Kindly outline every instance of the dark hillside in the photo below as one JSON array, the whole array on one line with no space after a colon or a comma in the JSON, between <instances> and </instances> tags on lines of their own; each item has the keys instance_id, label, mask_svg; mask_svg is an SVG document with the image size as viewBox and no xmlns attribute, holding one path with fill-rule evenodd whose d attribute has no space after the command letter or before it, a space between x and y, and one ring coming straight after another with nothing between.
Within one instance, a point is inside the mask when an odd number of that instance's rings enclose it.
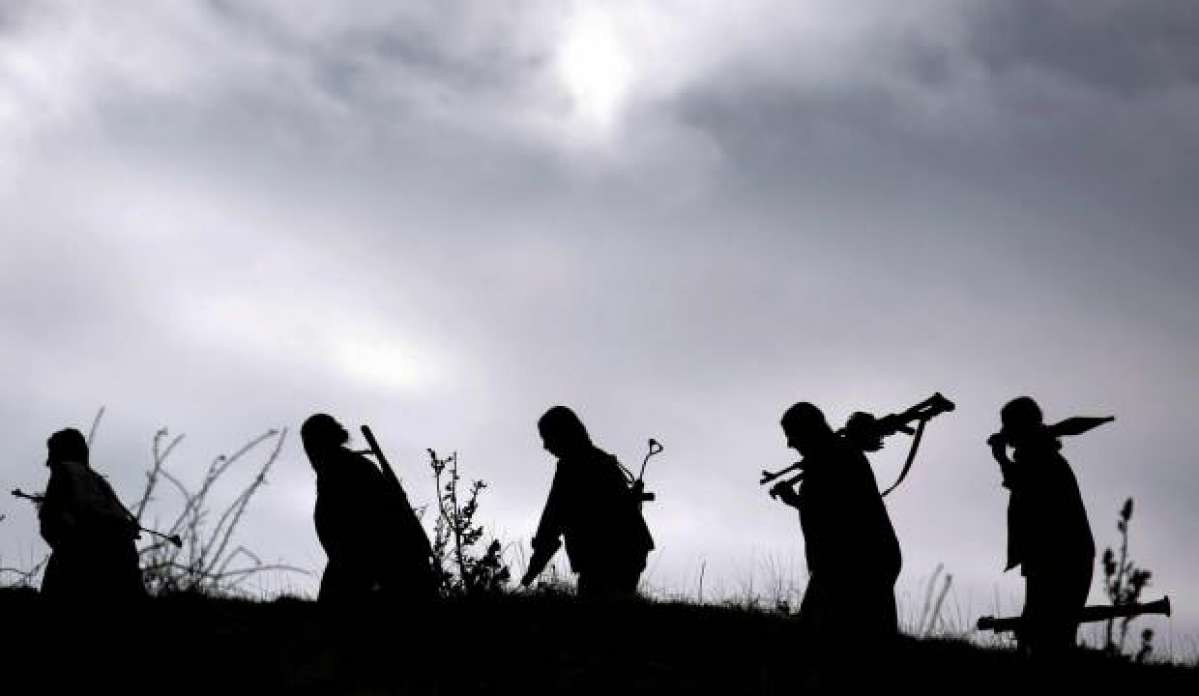
<instances>
[{"instance_id":1,"label":"dark hillside","mask_svg":"<svg viewBox=\"0 0 1199 696\"><path fill-rule=\"evenodd\" d=\"M106 614L96 609L70 616L50 609L32 591L0 590L5 642L5 683L53 692L71 686L110 693L611 693L693 693L766 694L802 692L811 665L792 620L776 615L719 607L656 603L590 607L565 597L512 595L475 601L449 600L433 610L438 622L423 621L409 612L377 609L354 616L326 618L311 601L281 600L266 603L197 597L152 599L142 611ZM1019 691L1037 684L1026 664L1009 651L979 649L964 642L907 640L902 643L890 668L871 655L855 656L861 671L844 678L870 676L887 688L925 692ZM1087 653L1072 670L1074 693L1108 693L1132 688L1159 693L1197 693L1199 670L1162 665L1136 666Z\"/></svg>"}]
</instances>

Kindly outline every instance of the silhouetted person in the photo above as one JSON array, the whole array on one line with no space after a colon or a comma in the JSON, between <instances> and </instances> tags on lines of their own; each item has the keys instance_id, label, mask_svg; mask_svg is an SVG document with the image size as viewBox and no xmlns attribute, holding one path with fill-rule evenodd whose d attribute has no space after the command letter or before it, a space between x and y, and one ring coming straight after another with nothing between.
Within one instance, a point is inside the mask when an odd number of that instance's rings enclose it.
<instances>
[{"instance_id":1,"label":"silhouetted person","mask_svg":"<svg viewBox=\"0 0 1199 696\"><path fill-rule=\"evenodd\" d=\"M138 537L138 525L117 497L109 483L89 466L89 451L85 437L77 429L66 429L54 433L47 442L47 464L51 473L39 511L40 533L53 550L43 577L42 594L51 598L75 601L120 602L135 599L145 595L135 542Z\"/></svg>"},{"instance_id":2,"label":"silhouetted person","mask_svg":"<svg viewBox=\"0 0 1199 696\"><path fill-rule=\"evenodd\" d=\"M325 414L314 414L300 428L304 448L317 475L317 495L314 517L317 534L328 558L317 601L330 604L354 603L377 596L392 600L415 602L431 599L436 595L436 582L431 563L431 550L427 535L404 496L370 459L346 447L350 436L335 419Z\"/></svg>"},{"instance_id":3,"label":"silhouetted person","mask_svg":"<svg viewBox=\"0 0 1199 696\"><path fill-rule=\"evenodd\" d=\"M1059 437L1083 433L1114 418L1071 418L1051 426L1044 425L1041 409L1032 398L1025 396L1010 401L1001 411L1002 429L987 441L1003 472L1003 485L1009 489L1007 570L1019 566L1026 580L1025 604L1018 638L1022 648L1035 656L1055 655L1075 647L1079 611L1085 606L1093 574L1095 547L1080 489L1071 467L1060 453ZM1014 448L1012 458L1007 458L1007 446Z\"/></svg>"},{"instance_id":4,"label":"silhouetted person","mask_svg":"<svg viewBox=\"0 0 1199 696\"><path fill-rule=\"evenodd\" d=\"M560 546L559 537L565 537L566 549L572 570L578 575L579 595L591 597L634 595L649 552L654 548L654 542L639 508L639 499L630 488L616 458L595 446L584 426L574 412L562 405L548 409L537 424L546 451L558 458L553 482L533 543L533 554L529 568L521 582L527 587L542 572Z\"/></svg>"},{"instance_id":5,"label":"silhouetted person","mask_svg":"<svg viewBox=\"0 0 1199 696\"><path fill-rule=\"evenodd\" d=\"M897 634L897 614L893 588L902 564L899 545L872 471L862 449L871 442L852 441L834 434L821 411L810 403L800 402L787 409L781 421L788 445L802 456L803 477L796 491L786 482L776 485L771 492L787 504L798 509L810 578L800 609L800 621L822 658L863 660L874 659L860 654L863 649L884 647Z\"/></svg>"}]
</instances>

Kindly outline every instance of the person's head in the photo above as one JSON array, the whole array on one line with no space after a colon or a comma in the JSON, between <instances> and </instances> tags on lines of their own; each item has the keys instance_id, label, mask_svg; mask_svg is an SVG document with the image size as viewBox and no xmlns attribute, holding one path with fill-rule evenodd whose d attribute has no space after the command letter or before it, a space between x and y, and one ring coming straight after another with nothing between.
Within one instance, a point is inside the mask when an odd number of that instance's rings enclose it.
<instances>
[{"instance_id":1,"label":"person's head","mask_svg":"<svg viewBox=\"0 0 1199 696\"><path fill-rule=\"evenodd\" d=\"M303 446L311 462L316 466L316 456L343 446L349 441L349 434L330 414L318 413L309 417L303 424L300 432Z\"/></svg>"},{"instance_id":2,"label":"person's head","mask_svg":"<svg viewBox=\"0 0 1199 696\"><path fill-rule=\"evenodd\" d=\"M1022 396L1009 401L1001 410L1001 417L1002 427L1000 433L1009 444L1018 445L1032 435L1043 429L1043 414L1035 400L1027 396Z\"/></svg>"},{"instance_id":3,"label":"person's head","mask_svg":"<svg viewBox=\"0 0 1199 696\"><path fill-rule=\"evenodd\" d=\"M546 450L555 456L561 458L592 446L590 437L584 425L575 413L567 407L559 405L548 409L538 421L538 430Z\"/></svg>"},{"instance_id":4,"label":"person's head","mask_svg":"<svg viewBox=\"0 0 1199 696\"><path fill-rule=\"evenodd\" d=\"M85 438L79 430L72 428L68 428L54 433L47 441L47 466L62 462L70 461L88 464L89 454L87 442Z\"/></svg>"},{"instance_id":5,"label":"person's head","mask_svg":"<svg viewBox=\"0 0 1199 696\"><path fill-rule=\"evenodd\" d=\"M834 437L834 433L828 425L824 415L819 408L809 402L798 402L789 408L782 417L781 424L787 439L787 446L793 448L802 456L807 456L826 446Z\"/></svg>"}]
</instances>

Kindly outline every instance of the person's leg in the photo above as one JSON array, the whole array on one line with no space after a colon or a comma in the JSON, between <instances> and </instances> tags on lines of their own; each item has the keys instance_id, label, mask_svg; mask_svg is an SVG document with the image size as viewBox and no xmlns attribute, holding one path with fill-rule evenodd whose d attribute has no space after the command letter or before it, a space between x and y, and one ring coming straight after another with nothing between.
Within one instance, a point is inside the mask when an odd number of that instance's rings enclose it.
<instances>
[{"instance_id":1,"label":"person's leg","mask_svg":"<svg viewBox=\"0 0 1199 696\"><path fill-rule=\"evenodd\" d=\"M599 572L579 573L577 584L578 597L589 599L615 599L636 597L640 571L621 571Z\"/></svg>"},{"instance_id":2,"label":"person's leg","mask_svg":"<svg viewBox=\"0 0 1199 696\"><path fill-rule=\"evenodd\" d=\"M64 593L64 571L62 554L56 551L51 553L44 570L40 590L41 595L46 598L55 599L60 598Z\"/></svg>"},{"instance_id":3,"label":"person's leg","mask_svg":"<svg viewBox=\"0 0 1199 696\"><path fill-rule=\"evenodd\" d=\"M1048 569L1027 577L1023 633L1020 644L1036 657L1054 660L1073 650L1077 645L1078 616L1085 605L1091 579L1091 564L1087 563Z\"/></svg>"},{"instance_id":4,"label":"person's leg","mask_svg":"<svg viewBox=\"0 0 1199 696\"><path fill-rule=\"evenodd\" d=\"M1025 574L1025 597L1020 626L1016 632L1019 648L1025 654L1030 656L1039 653L1044 644L1044 634L1045 610L1049 592L1043 574Z\"/></svg>"},{"instance_id":5,"label":"person's leg","mask_svg":"<svg viewBox=\"0 0 1199 696\"><path fill-rule=\"evenodd\" d=\"M635 597L638 593L638 589L641 570L628 570L620 574L617 579L614 587L614 591L626 597Z\"/></svg>"},{"instance_id":6,"label":"person's leg","mask_svg":"<svg viewBox=\"0 0 1199 696\"><path fill-rule=\"evenodd\" d=\"M1089 558L1066 570L1063 569L1061 581L1056 589L1059 611L1056 616L1058 622L1055 628L1054 644L1059 650L1068 651L1077 647L1078 618L1086 604L1093 575L1093 559Z\"/></svg>"}]
</instances>

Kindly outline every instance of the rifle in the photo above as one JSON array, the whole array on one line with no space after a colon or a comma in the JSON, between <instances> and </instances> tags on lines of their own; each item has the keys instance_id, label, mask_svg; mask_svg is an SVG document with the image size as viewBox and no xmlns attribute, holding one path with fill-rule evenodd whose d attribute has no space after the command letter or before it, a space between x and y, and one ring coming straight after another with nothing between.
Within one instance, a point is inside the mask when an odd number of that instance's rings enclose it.
<instances>
[{"instance_id":1,"label":"rifle","mask_svg":"<svg viewBox=\"0 0 1199 696\"><path fill-rule=\"evenodd\" d=\"M125 512L128 517L129 521L136 525L139 532L144 532L167 541L178 548L182 548L183 542L179 535L170 535L142 526L132 513L125 509ZM45 502L45 496L25 493L18 488L11 491L12 496L30 501L39 506ZM124 509L124 505L120 506Z\"/></svg>"},{"instance_id":2,"label":"rifle","mask_svg":"<svg viewBox=\"0 0 1199 696\"><path fill-rule=\"evenodd\" d=\"M914 436L903 468L896 481L880 495L885 496L892 492L906 477L910 470L923 435L923 430L927 422L938 415L956 410L955 404L937 392L928 398L900 413L887 415L879 419L867 413L858 412L851 415L844 427L836 431L836 435L851 441L869 451L880 449L884 439L900 432ZM762 470L759 484L764 485L805 466L802 460L776 472ZM771 488L770 492L771 498L778 497L777 488L784 486L791 487L803 480L804 472L799 473ZM914 421L918 424L914 429L909 425Z\"/></svg>"},{"instance_id":3,"label":"rifle","mask_svg":"<svg viewBox=\"0 0 1199 696\"><path fill-rule=\"evenodd\" d=\"M1044 431L1055 439L1066 436L1074 436L1083 434L1101 425L1115 421L1115 416L1099 417L1086 417L1080 416L1068 418L1051 425L1044 426ZM987 438L987 445L994 447L1011 445L1008 436L1001 431L993 434Z\"/></svg>"},{"instance_id":4,"label":"rifle","mask_svg":"<svg viewBox=\"0 0 1199 696\"><path fill-rule=\"evenodd\" d=\"M406 500L406 496L403 491L401 483L383 452L372 432L369 426L363 424L360 429L364 438L369 446L369 452L376 458L385 477L395 490Z\"/></svg>"},{"instance_id":5,"label":"rifle","mask_svg":"<svg viewBox=\"0 0 1199 696\"><path fill-rule=\"evenodd\" d=\"M368 425L361 425L360 430L369 447L369 453L373 455L378 462L385 478L391 487L392 491L407 508L412 521L416 525L410 530L415 538L418 533L427 556L432 561L436 561L432 548L424 529L411 511L411 506L400 481L383 452L371 429Z\"/></svg>"},{"instance_id":6,"label":"rifle","mask_svg":"<svg viewBox=\"0 0 1199 696\"><path fill-rule=\"evenodd\" d=\"M1150 614L1171 615L1171 604L1168 596L1152 602L1115 606L1095 605L1083 607L1078 616L1078 623L1094 622ZM977 620L977 630L989 630L995 633L1017 631L1022 627L1023 617L1005 617L983 616Z\"/></svg>"}]
</instances>

